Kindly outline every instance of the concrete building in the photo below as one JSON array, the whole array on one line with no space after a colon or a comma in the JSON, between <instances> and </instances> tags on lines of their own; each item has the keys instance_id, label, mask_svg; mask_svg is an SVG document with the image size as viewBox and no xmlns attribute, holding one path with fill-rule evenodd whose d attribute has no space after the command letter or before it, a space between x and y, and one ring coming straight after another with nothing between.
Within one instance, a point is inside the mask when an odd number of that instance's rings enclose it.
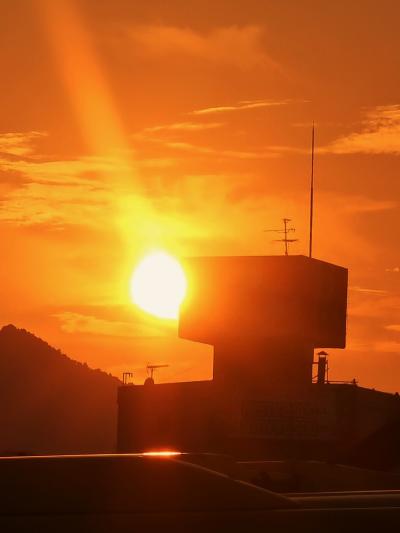
<instances>
[{"instance_id":1,"label":"concrete building","mask_svg":"<svg viewBox=\"0 0 400 533\"><path fill-rule=\"evenodd\" d=\"M118 451L123 452L163 449L175 449L180 451L229 453L239 458L276 459L300 458L329 459L340 454L344 457L370 435L400 416L400 402L398 396L361 388L355 383L329 383L326 373L326 353L322 352L314 366L314 349L345 348L348 270L332 264L302 256L264 256L260 257L205 257L188 259L185 265L189 290L180 314L179 333L181 338L214 345L214 371L212 381L160 384L126 385L119 388ZM313 382L313 373L318 373L317 382Z\"/></svg>"}]
</instances>

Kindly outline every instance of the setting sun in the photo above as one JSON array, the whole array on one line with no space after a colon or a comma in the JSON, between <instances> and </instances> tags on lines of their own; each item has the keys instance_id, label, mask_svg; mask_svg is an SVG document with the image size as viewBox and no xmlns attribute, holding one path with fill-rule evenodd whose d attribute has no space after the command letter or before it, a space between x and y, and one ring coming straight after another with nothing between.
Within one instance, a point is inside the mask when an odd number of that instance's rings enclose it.
<instances>
[{"instance_id":1,"label":"setting sun","mask_svg":"<svg viewBox=\"0 0 400 533\"><path fill-rule=\"evenodd\" d=\"M134 272L131 279L131 297L133 302L143 310L160 318L170 319L174 319L178 318L179 308L186 294L187 283L185 274L181 266L177 260L171 256L163 252L158 252L147 256L139 263Z\"/></svg>"}]
</instances>

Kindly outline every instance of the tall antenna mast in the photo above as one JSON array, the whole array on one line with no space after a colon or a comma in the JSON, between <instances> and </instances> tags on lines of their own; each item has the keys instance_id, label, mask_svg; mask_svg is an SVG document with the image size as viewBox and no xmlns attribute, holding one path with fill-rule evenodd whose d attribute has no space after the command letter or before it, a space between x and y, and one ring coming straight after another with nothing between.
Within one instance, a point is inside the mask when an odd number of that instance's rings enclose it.
<instances>
[{"instance_id":1,"label":"tall antenna mast","mask_svg":"<svg viewBox=\"0 0 400 533\"><path fill-rule=\"evenodd\" d=\"M313 230L313 221L314 199L314 155L315 133L315 127L313 121L312 128L312 139L311 162L311 172L310 195L310 219L309 250L309 257L312 258Z\"/></svg>"}]
</instances>

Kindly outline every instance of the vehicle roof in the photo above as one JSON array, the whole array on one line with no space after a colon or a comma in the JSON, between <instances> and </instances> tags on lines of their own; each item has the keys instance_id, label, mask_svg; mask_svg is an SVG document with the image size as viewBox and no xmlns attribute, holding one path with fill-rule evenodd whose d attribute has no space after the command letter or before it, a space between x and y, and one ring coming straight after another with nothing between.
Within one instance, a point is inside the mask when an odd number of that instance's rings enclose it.
<instances>
[{"instance_id":1,"label":"vehicle roof","mask_svg":"<svg viewBox=\"0 0 400 533\"><path fill-rule=\"evenodd\" d=\"M101 454L94 455L14 457L0 459L0 513L59 512L75 512L105 510L116 512L152 512L273 509L296 507L295 503L280 495L244 482L233 479L228 476L189 462L189 456L182 454Z\"/></svg>"}]
</instances>

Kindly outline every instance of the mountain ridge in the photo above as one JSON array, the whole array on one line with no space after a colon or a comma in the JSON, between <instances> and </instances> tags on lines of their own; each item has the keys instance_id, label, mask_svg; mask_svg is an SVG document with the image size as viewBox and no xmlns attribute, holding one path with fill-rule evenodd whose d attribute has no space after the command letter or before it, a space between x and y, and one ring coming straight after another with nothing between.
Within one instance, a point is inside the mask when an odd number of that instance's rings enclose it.
<instances>
[{"instance_id":1,"label":"mountain ridge","mask_svg":"<svg viewBox=\"0 0 400 533\"><path fill-rule=\"evenodd\" d=\"M0 454L27 453L90 453L111 452L115 450L116 421L117 417L117 388L121 382L115 377L99 369L94 369L69 357L29 331L8 324L0 329Z\"/></svg>"}]
</instances>

